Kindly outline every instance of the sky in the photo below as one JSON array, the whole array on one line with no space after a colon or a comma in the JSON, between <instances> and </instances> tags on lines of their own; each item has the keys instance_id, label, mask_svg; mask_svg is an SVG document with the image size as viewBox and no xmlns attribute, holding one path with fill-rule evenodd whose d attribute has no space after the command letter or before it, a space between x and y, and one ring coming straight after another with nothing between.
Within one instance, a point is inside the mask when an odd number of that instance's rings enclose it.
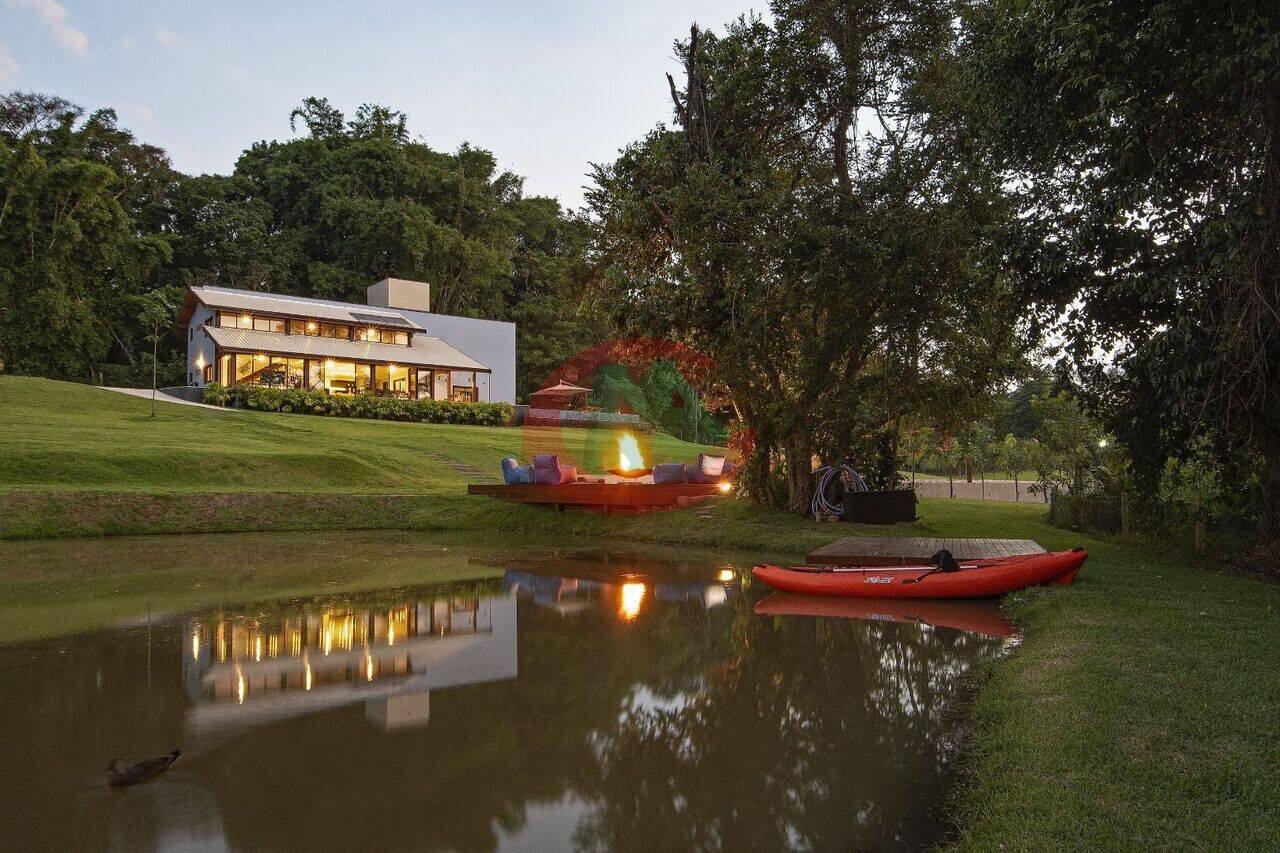
<instances>
[{"instance_id":1,"label":"sky","mask_svg":"<svg viewBox=\"0 0 1280 853\"><path fill-rule=\"evenodd\" d=\"M453 150L464 141L494 152L501 166L525 177L525 194L552 195L572 209L581 205L589 162L610 162L619 149L671 115L665 72L676 70L671 44L694 22L717 29L764 0L614 0L594 3L566 0L415 2L190 0L166 3L137 0L0 0L0 92L18 89L58 95L87 108L112 107L140 140L165 148L177 169L187 173L230 173L239 154L257 140L289 138L288 113L307 96L326 97L350 117L363 102L379 103L407 113L411 135L440 150Z\"/></svg>"}]
</instances>

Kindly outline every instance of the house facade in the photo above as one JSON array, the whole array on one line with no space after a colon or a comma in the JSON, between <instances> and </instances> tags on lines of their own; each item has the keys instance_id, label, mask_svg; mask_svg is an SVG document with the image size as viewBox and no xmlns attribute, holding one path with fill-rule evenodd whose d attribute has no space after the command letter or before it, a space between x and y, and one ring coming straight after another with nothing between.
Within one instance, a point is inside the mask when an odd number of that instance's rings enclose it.
<instances>
[{"instance_id":1,"label":"house facade","mask_svg":"<svg viewBox=\"0 0 1280 853\"><path fill-rule=\"evenodd\" d=\"M332 394L368 394L414 399L515 403L515 324L435 314L430 311L430 287L426 283L386 278L369 287L367 305L219 287L190 287L176 325L187 334L188 385L199 387L215 382L227 386L251 384L322 391Z\"/></svg>"}]
</instances>

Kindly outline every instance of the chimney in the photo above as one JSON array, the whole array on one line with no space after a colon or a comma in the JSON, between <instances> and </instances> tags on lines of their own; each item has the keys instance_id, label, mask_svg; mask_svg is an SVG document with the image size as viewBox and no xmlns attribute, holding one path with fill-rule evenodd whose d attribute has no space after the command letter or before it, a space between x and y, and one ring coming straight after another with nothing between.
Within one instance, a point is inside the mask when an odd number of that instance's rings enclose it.
<instances>
[{"instance_id":1,"label":"chimney","mask_svg":"<svg viewBox=\"0 0 1280 853\"><path fill-rule=\"evenodd\" d=\"M368 287L367 292L367 304L373 307L394 308L426 312L430 312L430 287L429 283L393 278L385 278Z\"/></svg>"}]
</instances>

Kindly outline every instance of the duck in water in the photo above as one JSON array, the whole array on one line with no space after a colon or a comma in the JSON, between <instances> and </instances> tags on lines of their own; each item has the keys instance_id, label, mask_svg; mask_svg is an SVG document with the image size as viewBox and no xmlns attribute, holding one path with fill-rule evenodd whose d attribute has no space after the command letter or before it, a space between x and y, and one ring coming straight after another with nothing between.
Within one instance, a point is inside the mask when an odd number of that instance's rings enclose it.
<instances>
[{"instance_id":1,"label":"duck in water","mask_svg":"<svg viewBox=\"0 0 1280 853\"><path fill-rule=\"evenodd\" d=\"M138 784L153 780L170 767L181 754L181 750L174 749L171 753L142 761L132 765L126 765L124 761L120 759L113 760L109 766L108 785L117 787Z\"/></svg>"}]
</instances>

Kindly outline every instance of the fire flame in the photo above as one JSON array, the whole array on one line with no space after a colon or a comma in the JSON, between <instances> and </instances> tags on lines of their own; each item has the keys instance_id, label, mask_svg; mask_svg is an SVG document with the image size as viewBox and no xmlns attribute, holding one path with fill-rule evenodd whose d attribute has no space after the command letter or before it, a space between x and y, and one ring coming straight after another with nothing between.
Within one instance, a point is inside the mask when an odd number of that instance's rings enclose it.
<instances>
[{"instance_id":1,"label":"fire flame","mask_svg":"<svg viewBox=\"0 0 1280 853\"><path fill-rule=\"evenodd\" d=\"M618 441L619 451L619 469L625 471L639 469L644 467L644 460L636 437L631 432L624 432L619 435Z\"/></svg>"},{"instance_id":2,"label":"fire flame","mask_svg":"<svg viewBox=\"0 0 1280 853\"><path fill-rule=\"evenodd\" d=\"M633 620L639 615L646 592L644 583L632 583L625 583L621 586L619 610L620 616L627 621Z\"/></svg>"}]
</instances>

